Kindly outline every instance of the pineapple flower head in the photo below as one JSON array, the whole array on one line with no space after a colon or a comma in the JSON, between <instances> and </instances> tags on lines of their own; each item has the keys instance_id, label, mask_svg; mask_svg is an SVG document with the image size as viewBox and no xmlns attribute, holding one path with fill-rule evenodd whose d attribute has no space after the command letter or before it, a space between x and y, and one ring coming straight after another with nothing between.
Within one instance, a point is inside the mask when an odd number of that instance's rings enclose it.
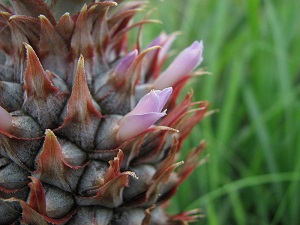
<instances>
[{"instance_id":1,"label":"pineapple flower head","mask_svg":"<svg viewBox=\"0 0 300 225\"><path fill-rule=\"evenodd\" d=\"M199 216L193 211L172 215L164 212L168 201L176 192L179 186L199 164L199 157L206 145L203 141L189 153L184 162L176 162L183 142L197 123L206 115L209 105L206 101L192 102L193 92L186 94L182 101L178 101L178 97L184 85L190 78L200 73L192 71L202 62L203 43L196 41L180 53L167 68L165 63L169 56L169 50L177 34L161 34L145 48L141 45L141 29L145 24L158 22L147 18L137 22L132 19L145 7L144 1L80 1L58 0L47 1L39 0L12 0L10 4L0 3L0 224L105 224L161 224L186 224ZM139 29L136 44L129 43L128 33L135 28Z\"/></svg>"}]
</instances>

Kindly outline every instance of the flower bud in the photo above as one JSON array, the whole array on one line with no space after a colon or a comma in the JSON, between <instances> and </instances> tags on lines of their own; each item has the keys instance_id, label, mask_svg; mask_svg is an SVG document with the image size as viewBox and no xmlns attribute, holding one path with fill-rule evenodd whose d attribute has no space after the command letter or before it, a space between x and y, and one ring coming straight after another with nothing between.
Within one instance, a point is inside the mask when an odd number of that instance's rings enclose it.
<instances>
[{"instance_id":1,"label":"flower bud","mask_svg":"<svg viewBox=\"0 0 300 225\"><path fill-rule=\"evenodd\" d=\"M162 64L168 56L170 48L172 44L176 38L178 34L179 33L174 33L170 35L163 34L161 35L163 39L162 38L161 44L160 44L162 48L161 49L158 55L158 63Z\"/></svg>"},{"instance_id":2,"label":"flower bud","mask_svg":"<svg viewBox=\"0 0 300 225\"><path fill-rule=\"evenodd\" d=\"M136 58L138 54L138 51L135 49L128 54L122 59L120 61L115 70L115 75L116 73L117 78L121 79L126 73L132 64L133 62Z\"/></svg>"},{"instance_id":3,"label":"flower bud","mask_svg":"<svg viewBox=\"0 0 300 225\"><path fill-rule=\"evenodd\" d=\"M173 88L169 87L162 90L151 90L149 93L142 97L134 109L122 118L119 123L120 127L119 132L119 139L123 141L127 140L143 132L153 125L157 120L166 115L166 110L161 112L163 108L170 96Z\"/></svg>"},{"instance_id":4,"label":"flower bud","mask_svg":"<svg viewBox=\"0 0 300 225\"><path fill-rule=\"evenodd\" d=\"M162 65L166 59L170 48L178 33L174 33L170 35L166 35L165 33L162 33L154 39L148 46L147 48L149 48L155 46L161 46L161 48L155 50L148 53L146 57L148 59L144 61L144 64L145 70L151 69L151 66L153 66L153 63L156 63L156 66L161 67ZM157 62L155 62L153 60L155 56L158 52L157 58Z\"/></svg>"},{"instance_id":5,"label":"flower bud","mask_svg":"<svg viewBox=\"0 0 300 225\"><path fill-rule=\"evenodd\" d=\"M181 78L189 73L198 66L201 62L203 58L202 59L203 44L201 40L201 42L195 41L195 42L180 53L163 73L155 80L153 84L155 89L162 89L169 86L174 86Z\"/></svg>"}]
</instances>

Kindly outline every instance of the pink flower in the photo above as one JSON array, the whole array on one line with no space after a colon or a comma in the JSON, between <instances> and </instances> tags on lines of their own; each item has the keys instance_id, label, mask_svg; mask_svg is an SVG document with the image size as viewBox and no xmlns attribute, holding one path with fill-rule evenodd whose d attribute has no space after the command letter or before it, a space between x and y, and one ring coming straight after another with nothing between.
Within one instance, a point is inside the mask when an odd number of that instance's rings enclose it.
<instances>
[{"instance_id":1,"label":"pink flower","mask_svg":"<svg viewBox=\"0 0 300 225\"><path fill-rule=\"evenodd\" d=\"M7 131L9 131L12 125L12 117L5 109L0 106L0 129Z\"/></svg>"},{"instance_id":2,"label":"pink flower","mask_svg":"<svg viewBox=\"0 0 300 225\"><path fill-rule=\"evenodd\" d=\"M178 33L174 33L172 34L167 36L166 34L162 34L163 38L164 38L160 45L162 46L162 47L158 55L158 62L160 63L164 63L164 62L168 55L169 50L172 44L176 37L177 37Z\"/></svg>"},{"instance_id":3,"label":"pink flower","mask_svg":"<svg viewBox=\"0 0 300 225\"><path fill-rule=\"evenodd\" d=\"M147 54L147 60L145 60L144 64L151 64L154 56L155 56L156 52L159 51L157 61L158 64L161 65L167 57L168 52L171 45L175 39L178 33L174 33L170 35L165 35L167 34L163 33L161 34L153 40L147 48L149 48L155 46L161 46L161 48L156 50L157 51L152 51ZM148 67L150 66L148 65L147 65Z\"/></svg>"},{"instance_id":4,"label":"pink flower","mask_svg":"<svg viewBox=\"0 0 300 225\"><path fill-rule=\"evenodd\" d=\"M153 125L157 120L166 115L166 110L161 112L164 106L168 100L172 92L172 88L169 87L162 90L151 90L149 93L142 97L134 109L123 117L119 123L120 128L119 131L119 136L120 140L124 141L129 139L143 132Z\"/></svg>"},{"instance_id":5,"label":"pink flower","mask_svg":"<svg viewBox=\"0 0 300 225\"><path fill-rule=\"evenodd\" d=\"M202 42L195 41L190 46L185 49L180 53L163 73L155 80L153 84L155 89L160 89L160 90L166 87L173 86L184 76L191 72L194 69L200 64L202 60L203 42L201 41Z\"/></svg>"},{"instance_id":6,"label":"pink flower","mask_svg":"<svg viewBox=\"0 0 300 225\"><path fill-rule=\"evenodd\" d=\"M120 79L124 76L132 64L133 62L136 58L138 54L138 51L135 49L128 54L122 59L120 61L118 65L115 70L115 72L116 76Z\"/></svg>"}]
</instances>

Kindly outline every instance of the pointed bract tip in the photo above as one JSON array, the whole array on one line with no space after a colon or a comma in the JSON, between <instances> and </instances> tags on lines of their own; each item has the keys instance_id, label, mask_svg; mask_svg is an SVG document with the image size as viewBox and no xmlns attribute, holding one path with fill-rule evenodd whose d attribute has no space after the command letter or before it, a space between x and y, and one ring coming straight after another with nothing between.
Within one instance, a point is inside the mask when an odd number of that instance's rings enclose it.
<instances>
[{"instance_id":1,"label":"pointed bract tip","mask_svg":"<svg viewBox=\"0 0 300 225\"><path fill-rule=\"evenodd\" d=\"M12 117L5 109L0 106L0 129L2 129L6 131L9 131L11 129L12 125Z\"/></svg>"},{"instance_id":2,"label":"pointed bract tip","mask_svg":"<svg viewBox=\"0 0 300 225\"><path fill-rule=\"evenodd\" d=\"M39 18L42 24L49 24L48 27L49 25L52 26L52 24L51 23L47 17L43 15L39 15Z\"/></svg>"},{"instance_id":3,"label":"pointed bract tip","mask_svg":"<svg viewBox=\"0 0 300 225\"><path fill-rule=\"evenodd\" d=\"M46 129L45 134L47 137L56 137L52 130L48 129Z\"/></svg>"},{"instance_id":4,"label":"pointed bract tip","mask_svg":"<svg viewBox=\"0 0 300 225\"><path fill-rule=\"evenodd\" d=\"M42 14L38 16L40 17L38 18L45 20L46 19L47 21L47 18L43 15Z\"/></svg>"},{"instance_id":5,"label":"pointed bract tip","mask_svg":"<svg viewBox=\"0 0 300 225\"><path fill-rule=\"evenodd\" d=\"M84 56L81 54L78 60L77 66L76 70L75 79L79 79L81 77L81 79L85 80L83 81L86 82L86 78L85 75L86 77L85 70L85 63ZM83 74L82 78L80 75Z\"/></svg>"},{"instance_id":6,"label":"pointed bract tip","mask_svg":"<svg viewBox=\"0 0 300 225\"><path fill-rule=\"evenodd\" d=\"M26 49L27 61L28 59L27 65L28 63L26 70L28 69L30 63L29 62L30 60L32 64L36 64L33 66L38 66L41 68L38 68L43 70L37 55L36 55L35 51L31 45L27 43L23 42L23 46L24 45Z\"/></svg>"},{"instance_id":7,"label":"pointed bract tip","mask_svg":"<svg viewBox=\"0 0 300 225\"><path fill-rule=\"evenodd\" d=\"M78 60L78 66L83 64L84 66L84 58L83 54L80 54L80 56Z\"/></svg>"},{"instance_id":8,"label":"pointed bract tip","mask_svg":"<svg viewBox=\"0 0 300 225\"><path fill-rule=\"evenodd\" d=\"M32 47L30 46L32 45L27 44L29 43L23 42L23 44L25 47L27 51L27 56L28 54L28 52L31 51L29 50L34 51Z\"/></svg>"},{"instance_id":9,"label":"pointed bract tip","mask_svg":"<svg viewBox=\"0 0 300 225\"><path fill-rule=\"evenodd\" d=\"M40 63L38 56L37 56L35 51L31 45L25 42L23 42L24 47L25 45L26 51L27 59L32 61L36 63L40 66L41 69L42 67L42 65ZM35 66L37 66L36 64ZM34 58L31 58L32 57Z\"/></svg>"},{"instance_id":10,"label":"pointed bract tip","mask_svg":"<svg viewBox=\"0 0 300 225\"><path fill-rule=\"evenodd\" d=\"M82 8L80 12L80 13L88 11L87 10L87 4L85 3Z\"/></svg>"}]
</instances>

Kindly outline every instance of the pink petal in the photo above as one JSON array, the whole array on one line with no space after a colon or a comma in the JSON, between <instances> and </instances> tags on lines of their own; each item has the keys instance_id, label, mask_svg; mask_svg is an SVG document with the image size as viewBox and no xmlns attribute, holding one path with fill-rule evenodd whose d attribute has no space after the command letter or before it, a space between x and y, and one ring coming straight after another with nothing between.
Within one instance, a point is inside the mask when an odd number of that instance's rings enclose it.
<instances>
[{"instance_id":1,"label":"pink petal","mask_svg":"<svg viewBox=\"0 0 300 225\"><path fill-rule=\"evenodd\" d=\"M146 114L130 115L125 116L120 125L119 136L120 140L124 141L129 139L141 133L146 130L151 126L159 119L165 115L166 115L165 111L161 113L153 112L151 112Z\"/></svg>"},{"instance_id":2,"label":"pink petal","mask_svg":"<svg viewBox=\"0 0 300 225\"><path fill-rule=\"evenodd\" d=\"M134 114L141 114L147 112L158 112L159 110L159 97L152 89L150 92L142 97L136 106L129 114L133 115Z\"/></svg>"},{"instance_id":3,"label":"pink petal","mask_svg":"<svg viewBox=\"0 0 300 225\"><path fill-rule=\"evenodd\" d=\"M174 86L181 78L189 73L194 69L200 64L202 60L203 42L201 41L202 42L195 41L194 43L182 51L174 60L170 65L154 82L154 87L157 89L162 89L169 86Z\"/></svg>"},{"instance_id":4,"label":"pink petal","mask_svg":"<svg viewBox=\"0 0 300 225\"><path fill-rule=\"evenodd\" d=\"M148 48L159 45L159 46L162 45L163 41L167 38L167 35L164 33L161 34L154 39L147 47Z\"/></svg>"},{"instance_id":5,"label":"pink petal","mask_svg":"<svg viewBox=\"0 0 300 225\"><path fill-rule=\"evenodd\" d=\"M147 94L141 98L137 105L130 113L131 114L138 114L148 112L161 112L161 111L169 98L172 92L172 88L170 87L169 87L162 90L152 90Z\"/></svg>"},{"instance_id":6,"label":"pink petal","mask_svg":"<svg viewBox=\"0 0 300 225\"><path fill-rule=\"evenodd\" d=\"M165 105L169 98L172 92L172 88L170 87L162 90L163 91L157 90L153 90L141 98L136 107L130 112L123 117L119 122L119 139L123 141L127 140L145 131L151 126L159 119L167 113L165 109L162 113L161 111Z\"/></svg>"},{"instance_id":7,"label":"pink petal","mask_svg":"<svg viewBox=\"0 0 300 225\"><path fill-rule=\"evenodd\" d=\"M136 58L138 54L138 51L135 49L128 54L122 59L121 60L115 70L115 72L118 78L120 79L125 75L129 68L132 64L133 62Z\"/></svg>"},{"instance_id":8,"label":"pink petal","mask_svg":"<svg viewBox=\"0 0 300 225\"><path fill-rule=\"evenodd\" d=\"M156 93L159 97L160 102L159 100L160 107L159 105L159 111L161 111L168 100L171 94L172 94L172 89L173 91L172 87L168 87L164 89L160 91L161 90L155 90Z\"/></svg>"},{"instance_id":9,"label":"pink petal","mask_svg":"<svg viewBox=\"0 0 300 225\"><path fill-rule=\"evenodd\" d=\"M167 56L169 50L178 33L174 33L168 36L166 36L166 37L158 56L158 62L161 63L164 61Z\"/></svg>"}]
</instances>

